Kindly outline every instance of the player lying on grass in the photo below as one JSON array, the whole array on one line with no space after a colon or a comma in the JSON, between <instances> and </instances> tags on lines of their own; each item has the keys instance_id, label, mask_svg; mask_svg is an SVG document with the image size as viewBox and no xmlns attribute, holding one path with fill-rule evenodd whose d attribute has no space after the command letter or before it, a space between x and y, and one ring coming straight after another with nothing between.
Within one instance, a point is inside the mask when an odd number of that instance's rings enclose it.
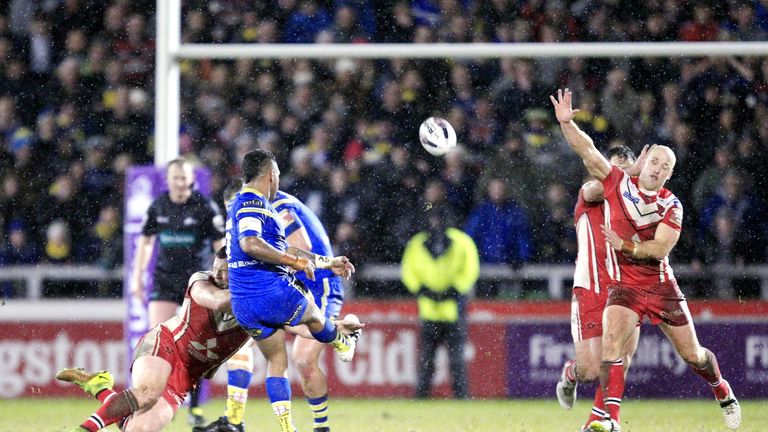
<instances>
[{"instance_id":1,"label":"player lying on grass","mask_svg":"<svg viewBox=\"0 0 768 432\"><path fill-rule=\"evenodd\" d=\"M603 184L606 210L605 224L601 227L609 245L607 267L611 282L607 303L603 316L602 352L600 380L605 406L610 418L591 422L588 429L593 432L616 432L621 430L619 414L625 379L622 349L643 317L648 317L651 323L659 326L678 353L711 387L722 409L726 425L729 429L736 429L742 421L740 407L727 381L722 378L715 355L699 343L685 298L678 286L667 257L681 236L683 214L682 205L675 195L663 186L671 175L676 161L675 153L667 146L656 146L650 151L638 177L631 177L617 167L613 167L595 147L592 139L573 122L572 92L559 90L556 98L549 96L562 131L571 148L580 156L591 175Z\"/></svg>"},{"instance_id":2,"label":"player lying on grass","mask_svg":"<svg viewBox=\"0 0 768 432\"><path fill-rule=\"evenodd\" d=\"M556 395L561 406L569 411L575 403L577 382L590 382L599 378L602 348L601 337L603 332L602 317L607 299L610 280L606 266L607 251L605 237L600 228L604 219L604 191L601 183L593 179L583 185L579 193L574 213L578 252L574 275L574 282L572 291L571 330L575 350L576 358L567 361L563 367L561 377L556 386ZM633 176L638 174L647 154L648 146L644 148L637 160L631 150L625 146L610 148L607 154L608 161ZM586 429L591 421L604 419L606 415L601 387L597 386L592 410L587 421L582 429ZM623 347L622 357L627 369L638 345L639 325Z\"/></svg>"},{"instance_id":3,"label":"player lying on grass","mask_svg":"<svg viewBox=\"0 0 768 432\"><path fill-rule=\"evenodd\" d=\"M132 387L119 392L112 390L114 380L109 372L89 373L80 369L64 369L57 374L57 379L76 384L101 402L102 406L73 431L97 431L117 422L123 431L161 431L172 419L174 414L190 390L195 387L200 379L212 377L218 367L250 339L249 334L239 327L230 310L230 296L227 279L228 270L225 249L216 252L212 271L194 273L190 279L181 310L177 315L150 330L137 344L131 369ZM341 320L334 323L339 332L351 333L361 328L361 324ZM312 337L306 329L297 328L292 330L306 337Z\"/></svg>"}]
</instances>

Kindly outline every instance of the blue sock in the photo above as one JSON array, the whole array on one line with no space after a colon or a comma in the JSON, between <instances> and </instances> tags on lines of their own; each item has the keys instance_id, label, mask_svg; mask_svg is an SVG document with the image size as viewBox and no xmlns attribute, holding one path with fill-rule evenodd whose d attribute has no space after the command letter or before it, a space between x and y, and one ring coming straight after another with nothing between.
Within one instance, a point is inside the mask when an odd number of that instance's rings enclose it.
<instances>
[{"instance_id":1,"label":"blue sock","mask_svg":"<svg viewBox=\"0 0 768 432\"><path fill-rule=\"evenodd\" d=\"M330 319L326 319L324 328L320 332L316 333L312 333L313 337L320 342L325 343L329 343L333 341L337 338L337 331Z\"/></svg>"},{"instance_id":2,"label":"blue sock","mask_svg":"<svg viewBox=\"0 0 768 432\"><path fill-rule=\"evenodd\" d=\"M325 428L329 427L328 416L328 398L327 394L317 398L307 398L311 410L313 414L313 428Z\"/></svg>"},{"instance_id":3,"label":"blue sock","mask_svg":"<svg viewBox=\"0 0 768 432\"><path fill-rule=\"evenodd\" d=\"M252 376L251 372L241 369L237 369L233 370L228 370L228 385L246 389L249 387L250 381Z\"/></svg>"},{"instance_id":4,"label":"blue sock","mask_svg":"<svg viewBox=\"0 0 768 432\"><path fill-rule=\"evenodd\" d=\"M267 394L271 403L282 401L290 401L291 397L291 391L289 382L287 378L277 377L267 377L265 385Z\"/></svg>"}]
</instances>

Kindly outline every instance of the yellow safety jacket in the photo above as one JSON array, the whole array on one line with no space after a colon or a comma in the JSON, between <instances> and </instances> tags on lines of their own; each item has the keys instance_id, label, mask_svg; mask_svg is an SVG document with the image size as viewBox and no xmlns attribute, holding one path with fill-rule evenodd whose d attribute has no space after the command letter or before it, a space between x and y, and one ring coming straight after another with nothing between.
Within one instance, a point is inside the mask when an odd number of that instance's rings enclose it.
<instances>
[{"instance_id":1,"label":"yellow safety jacket","mask_svg":"<svg viewBox=\"0 0 768 432\"><path fill-rule=\"evenodd\" d=\"M408 290L418 297L419 318L426 321L455 322L459 319L458 298L469 293L479 277L479 257L476 245L469 235L455 228L446 228L446 234L452 243L441 256L434 257L427 248L425 244L429 237L428 232L419 232L407 244L401 262L401 280Z\"/></svg>"}]
</instances>

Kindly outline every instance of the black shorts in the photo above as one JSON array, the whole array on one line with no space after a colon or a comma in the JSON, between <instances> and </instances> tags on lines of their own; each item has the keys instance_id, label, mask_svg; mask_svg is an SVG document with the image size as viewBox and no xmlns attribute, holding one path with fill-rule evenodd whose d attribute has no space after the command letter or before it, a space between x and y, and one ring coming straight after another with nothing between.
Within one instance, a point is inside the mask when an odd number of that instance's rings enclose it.
<instances>
[{"instance_id":1,"label":"black shorts","mask_svg":"<svg viewBox=\"0 0 768 432\"><path fill-rule=\"evenodd\" d=\"M155 271L154 276L154 282L152 290L149 296L149 301L167 301L174 302L181 306L183 301L190 275L178 273L170 273L159 271Z\"/></svg>"}]
</instances>

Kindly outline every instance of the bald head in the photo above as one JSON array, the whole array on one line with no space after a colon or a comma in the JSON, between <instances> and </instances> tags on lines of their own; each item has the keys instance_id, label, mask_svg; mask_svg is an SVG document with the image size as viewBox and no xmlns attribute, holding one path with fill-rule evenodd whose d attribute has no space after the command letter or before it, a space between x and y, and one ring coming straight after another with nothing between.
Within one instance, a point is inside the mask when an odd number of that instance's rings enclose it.
<instances>
[{"instance_id":1,"label":"bald head","mask_svg":"<svg viewBox=\"0 0 768 432\"><path fill-rule=\"evenodd\" d=\"M656 145L649 153L649 159L655 156L664 159L669 162L671 166L670 169L673 169L676 163L676 157L672 149L667 146L661 145Z\"/></svg>"},{"instance_id":2,"label":"bald head","mask_svg":"<svg viewBox=\"0 0 768 432\"><path fill-rule=\"evenodd\" d=\"M640 173L639 182L640 187L649 191L656 191L660 190L671 175L676 162L676 157L671 148L661 145L656 145L649 151L644 165Z\"/></svg>"}]
</instances>

